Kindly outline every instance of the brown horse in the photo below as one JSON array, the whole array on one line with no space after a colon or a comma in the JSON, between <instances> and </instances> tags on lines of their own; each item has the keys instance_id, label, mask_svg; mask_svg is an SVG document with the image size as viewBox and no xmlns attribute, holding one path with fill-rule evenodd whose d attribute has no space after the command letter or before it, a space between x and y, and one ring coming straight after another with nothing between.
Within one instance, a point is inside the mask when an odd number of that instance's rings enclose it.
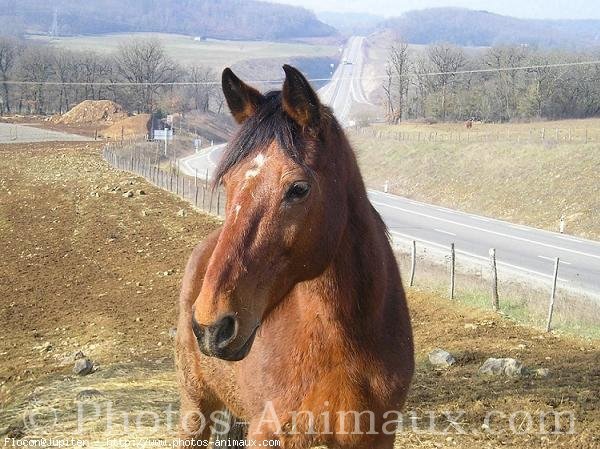
<instances>
[{"instance_id":1,"label":"brown horse","mask_svg":"<svg viewBox=\"0 0 600 449\"><path fill-rule=\"evenodd\" d=\"M229 68L223 72L222 87L230 110L241 127L228 146L216 174L216 182L222 182L227 192L226 222L195 248L187 265L182 286L176 348L181 397L181 438L208 440L210 422L222 420L213 412L225 408L248 423L248 440L276 439L283 448L305 448L321 444L333 448L392 448L398 415L407 395L414 368L412 334L404 291L384 223L369 201L353 151L330 109L320 104L317 95L300 72L286 64L283 90L264 95L240 81Z\"/></svg>"}]
</instances>

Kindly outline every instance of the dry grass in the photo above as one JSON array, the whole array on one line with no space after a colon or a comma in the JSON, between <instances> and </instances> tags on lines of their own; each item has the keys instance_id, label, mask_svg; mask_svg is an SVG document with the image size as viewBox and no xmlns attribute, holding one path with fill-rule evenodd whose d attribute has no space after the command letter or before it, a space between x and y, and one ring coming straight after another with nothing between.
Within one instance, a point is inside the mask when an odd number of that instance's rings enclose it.
<instances>
[{"instance_id":1,"label":"dry grass","mask_svg":"<svg viewBox=\"0 0 600 449\"><path fill-rule=\"evenodd\" d=\"M140 180L114 170L100 160L98 146L78 144L37 144L0 147L0 246L5 250L0 262L0 324L11 331L0 334L0 431L22 432L25 437L43 436L57 438L74 437L87 440L88 447L105 447L108 439L122 438L142 444L147 437L167 442L175 433L167 418L175 422L178 403L168 330L174 321L176 296L181 270L193 244L219 224L210 217L194 212L183 218L175 213L186 204ZM409 292L416 344L417 372L407 407L422 417L427 410L435 412L465 410L460 423L469 433L444 435L408 431L398 434L397 447L459 447L463 448L532 447L594 448L600 443L600 411L596 405L600 392L599 349L594 342L544 334L484 311L460 306L426 290L414 289ZM551 411L573 411L576 420L574 435L510 433L505 421L493 421L497 434L482 431L483 416L493 409L508 414L523 410L536 414ZM549 368L549 378L488 378L477 375L477 368L489 356L519 358L530 368ZM85 377L72 376L66 357L81 348L100 366L97 372ZM455 354L458 364L443 372L432 369L426 361L428 351L440 346ZM100 390L102 397L82 403L83 426L77 430L78 393L89 388ZM148 195L126 198L103 189L122 184L127 188L144 189ZM33 416L42 427L34 430L23 425ZM109 402L114 413L112 427L106 419ZM172 276L164 276L165 270L174 270ZM47 340L53 347L42 350Z\"/></svg>"},{"instance_id":2,"label":"dry grass","mask_svg":"<svg viewBox=\"0 0 600 449\"><path fill-rule=\"evenodd\" d=\"M586 128L600 136L600 120L570 121L569 122L504 125L476 125L474 133L493 135L510 133L514 136L523 135L523 140L477 141L436 141L400 141L393 137L395 132L428 133L467 133L462 124L425 125L421 124L403 124L396 127L380 127L389 137L376 138L351 132L351 137L364 176L370 186L381 189L386 180L390 180L390 190L396 194L457 209L551 230L557 230L560 216L566 216L568 233L594 239L600 239L600 140L587 143L579 142L528 142L529 129L537 130L549 126L582 130Z\"/></svg>"}]
</instances>

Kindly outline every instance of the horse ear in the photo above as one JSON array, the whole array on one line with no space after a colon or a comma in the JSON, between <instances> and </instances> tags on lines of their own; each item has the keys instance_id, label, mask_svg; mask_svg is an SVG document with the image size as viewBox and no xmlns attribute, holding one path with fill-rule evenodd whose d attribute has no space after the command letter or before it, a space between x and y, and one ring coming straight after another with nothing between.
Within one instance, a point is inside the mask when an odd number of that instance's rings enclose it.
<instances>
[{"instance_id":1,"label":"horse ear","mask_svg":"<svg viewBox=\"0 0 600 449\"><path fill-rule=\"evenodd\" d=\"M283 109L286 113L290 117L303 128L315 128L319 122L320 116L320 102L317 95L301 72L289 65L283 65L286 76L283 87L282 94Z\"/></svg>"},{"instance_id":2,"label":"horse ear","mask_svg":"<svg viewBox=\"0 0 600 449\"><path fill-rule=\"evenodd\" d=\"M225 68L222 74L222 87L225 98L231 112L235 120L240 124L258 112L258 108L264 101L264 96L257 90L249 86L242 81L234 74L230 68Z\"/></svg>"}]
</instances>

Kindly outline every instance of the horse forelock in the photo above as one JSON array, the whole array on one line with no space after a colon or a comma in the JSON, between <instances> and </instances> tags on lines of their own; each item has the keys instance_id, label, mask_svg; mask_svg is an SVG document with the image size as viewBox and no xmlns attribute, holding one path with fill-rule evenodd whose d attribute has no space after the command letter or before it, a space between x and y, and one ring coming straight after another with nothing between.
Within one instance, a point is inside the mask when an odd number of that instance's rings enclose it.
<instances>
[{"instance_id":1,"label":"horse forelock","mask_svg":"<svg viewBox=\"0 0 600 449\"><path fill-rule=\"evenodd\" d=\"M214 181L216 186L220 183L227 172L240 162L247 157L265 149L275 141L288 157L299 163L303 163L303 149L305 145L300 128L284 111L281 100L281 91L273 91L265 94L266 101L261 106L255 115L247 119L242 125L231 141L227 145L225 152L216 170Z\"/></svg>"}]
</instances>

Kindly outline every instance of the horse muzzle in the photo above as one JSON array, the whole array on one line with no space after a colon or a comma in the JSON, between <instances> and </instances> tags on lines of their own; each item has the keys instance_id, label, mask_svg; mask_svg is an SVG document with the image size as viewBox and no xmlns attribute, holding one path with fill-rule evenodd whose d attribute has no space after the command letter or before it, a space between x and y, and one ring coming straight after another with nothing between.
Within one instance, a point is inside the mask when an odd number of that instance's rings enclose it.
<instances>
[{"instance_id":1,"label":"horse muzzle","mask_svg":"<svg viewBox=\"0 0 600 449\"><path fill-rule=\"evenodd\" d=\"M199 324L192 314L192 330L196 338L200 351L205 355L228 361L238 361L244 359L248 354L251 348L260 324L256 325L247 339L240 345L235 345L239 340L238 336L239 324L237 318L232 315L227 315L219 319L213 324L207 326Z\"/></svg>"}]
</instances>

